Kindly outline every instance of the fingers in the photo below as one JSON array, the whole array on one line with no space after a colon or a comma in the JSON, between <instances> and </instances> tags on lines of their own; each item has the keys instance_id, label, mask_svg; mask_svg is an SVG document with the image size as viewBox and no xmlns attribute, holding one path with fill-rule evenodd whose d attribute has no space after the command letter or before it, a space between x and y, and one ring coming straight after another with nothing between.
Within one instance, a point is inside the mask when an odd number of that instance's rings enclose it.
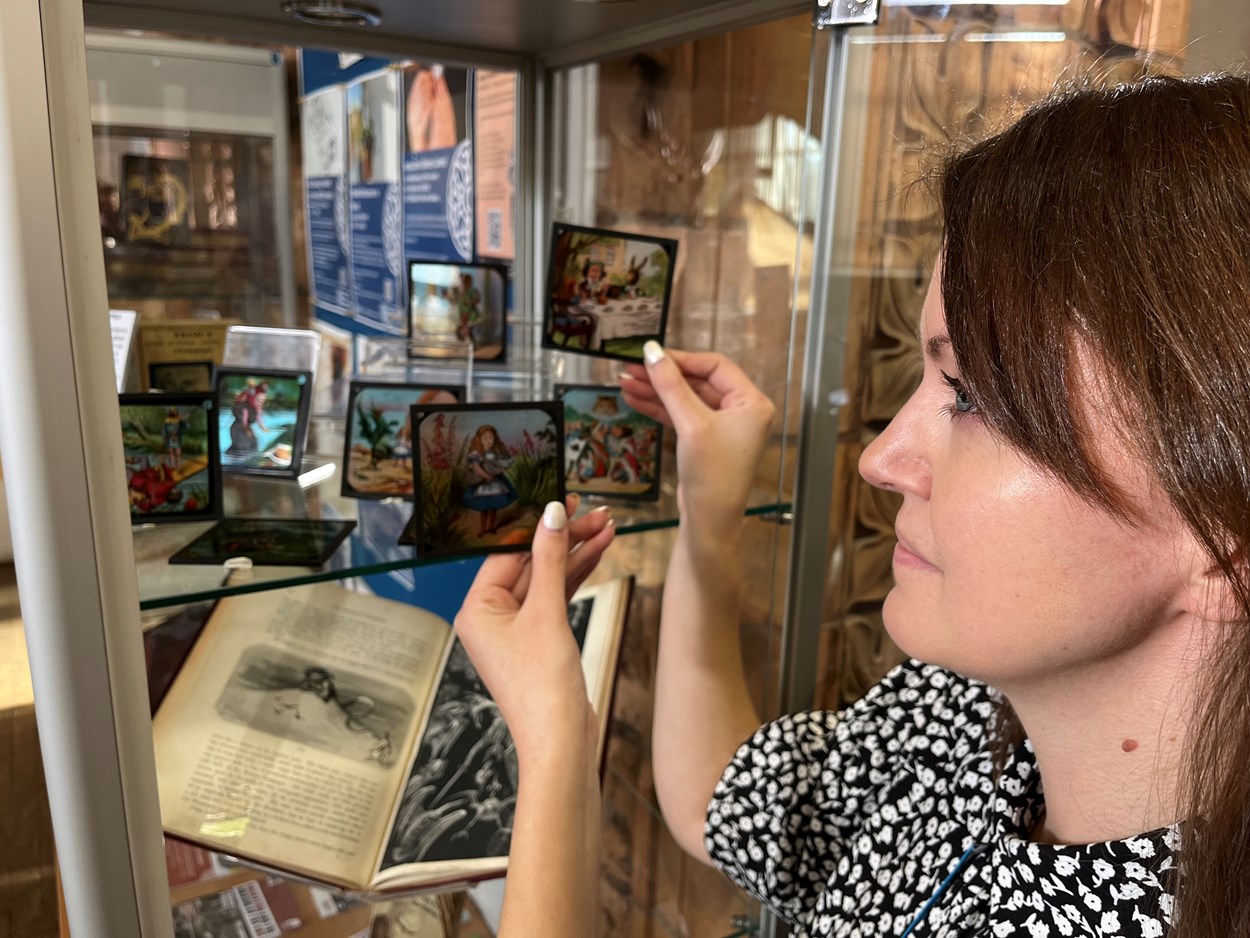
<instances>
[{"instance_id":1,"label":"fingers","mask_svg":"<svg viewBox=\"0 0 1250 938\"><path fill-rule=\"evenodd\" d=\"M611 517L607 506L601 506L583 516L570 521L569 530L570 558L575 557L580 554L584 542L593 538L615 523ZM519 604L524 598L530 585L530 566L526 557L524 567L512 588L512 592ZM580 499L574 494L565 502ZM571 559L568 576L572 576L572 561Z\"/></svg>"},{"instance_id":2,"label":"fingers","mask_svg":"<svg viewBox=\"0 0 1250 938\"><path fill-rule=\"evenodd\" d=\"M597 566L607 548L611 545L616 533L614 523L610 521L602 530L579 545L570 556L566 573L565 599L567 603Z\"/></svg>"},{"instance_id":3,"label":"fingers","mask_svg":"<svg viewBox=\"0 0 1250 938\"><path fill-rule=\"evenodd\" d=\"M622 392L628 400L632 398L644 402L659 402L659 396L648 377L636 378L623 373L620 375ZM713 409L719 409L724 396L704 379L686 375L686 381L703 402Z\"/></svg>"},{"instance_id":4,"label":"fingers","mask_svg":"<svg viewBox=\"0 0 1250 938\"><path fill-rule=\"evenodd\" d=\"M692 385L698 382L705 382L720 397L756 389L751 380L737 364L721 353L711 352L688 352L671 349L668 353Z\"/></svg>"},{"instance_id":5,"label":"fingers","mask_svg":"<svg viewBox=\"0 0 1250 938\"><path fill-rule=\"evenodd\" d=\"M691 428L707 416L708 408L691 387L676 360L655 341L648 341L644 346L648 378L662 405L670 417L677 432L681 433Z\"/></svg>"},{"instance_id":6,"label":"fingers","mask_svg":"<svg viewBox=\"0 0 1250 938\"><path fill-rule=\"evenodd\" d=\"M534 609L539 615L565 609L564 589L568 557L569 529L567 512L562 502L551 502L546 507L533 539L530 568L530 585L523 604L523 608Z\"/></svg>"},{"instance_id":7,"label":"fingers","mask_svg":"<svg viewBox=\"0 0 1250 938\"><path fill-rule=\"evenodd\" d=\"M475 578L466 597L466 603L482 594L498 589L514 590L527 565L527 558L523 554L509 553L507 554L493 554L486 559Z\"/></svg>"},{"instance_id":8,"label":"fingers","mask_svg":"<svg viewBox=\"0 0 1250 938\"><path fill-rule=\"evenodd\" d=\"M623 397L627 405L636 412L657 421L666 426L672 428L675 424L662 404L653 399L645 399L634 397L627 388L623 386ZM630 382L635 385L640 382Z\"/></svg>"}]
</instances>

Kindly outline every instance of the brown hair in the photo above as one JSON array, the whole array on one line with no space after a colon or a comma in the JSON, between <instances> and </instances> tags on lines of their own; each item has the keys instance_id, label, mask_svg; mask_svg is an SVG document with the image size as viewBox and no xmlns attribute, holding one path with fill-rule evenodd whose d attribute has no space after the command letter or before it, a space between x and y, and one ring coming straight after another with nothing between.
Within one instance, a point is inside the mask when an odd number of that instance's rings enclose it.
<instances>
[{"instance_id":1,"label":"brown hair","mask_svg":"<svg viewBox=\"0 0 1250 938\"><path fill-rule=\"evenodd\" d=\"M1171 936L1189 938L1250 934L1250 588L1245 561L1250 550L1250 80L1224 76L1194 79L1150 78L1110 88L1068 90L1032 107L1014 126L947 161L940 183L944 219L942 299L960 378L992 431L1092 502L1133 524L1124 494L1099 466L1077 402L1087 382L1078 350L1097 360L1115 400L1117 422L1229 583L1240 607L1232 633L1199 687L1182 772L1180 880Z\"/></svg>"},{"instance_id":2,"label":"brown hair","mask_svg":"<svg viewBox=\"0 0 1250 938\"><path fill-rule=\"evenodd\" d=\"M496 428L489 424L483 424L476 431L469 444L468 451L472 453L484 454L490 452L506 457L510 455L506 444L502 441ZM488 450L483 441L483 437L488 432L494 437L492 445Z\"/></svg>"}]
</instances>

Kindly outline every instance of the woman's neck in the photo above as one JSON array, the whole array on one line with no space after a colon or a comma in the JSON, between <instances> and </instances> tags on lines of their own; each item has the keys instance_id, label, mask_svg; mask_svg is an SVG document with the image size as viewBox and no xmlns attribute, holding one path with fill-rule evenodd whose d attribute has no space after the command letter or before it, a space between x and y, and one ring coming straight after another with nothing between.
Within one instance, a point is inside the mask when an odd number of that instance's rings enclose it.
<instances>
[{"instance_id":1,"label":"woman's neck","mask_svg":"<svg viewBox=\"0 0 1250 938\"><path fill-rule=\"evenodd\" d=\"M1122 839L1171 824L1182 816L1178 782L1199 669L1187 635L1178 630L1171 636L1163 635L1119 655L1035 682L1000 688L1011 703L1033 746L1045 800L1045 813L1032 838L1040 842L1078 844Z\"/></svg>"}]
</instances>

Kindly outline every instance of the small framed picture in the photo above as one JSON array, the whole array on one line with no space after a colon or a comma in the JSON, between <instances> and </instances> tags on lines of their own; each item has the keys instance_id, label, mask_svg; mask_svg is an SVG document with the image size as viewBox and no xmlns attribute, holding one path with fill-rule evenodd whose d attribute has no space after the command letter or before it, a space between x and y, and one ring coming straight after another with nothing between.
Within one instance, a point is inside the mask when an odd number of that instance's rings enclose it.
<instances>
[{"instance_id":1,"label":"small framed picture","mask_svg":"<svg viewBox=\"0 0 1250 938\"><path fill-rule=\"evenodd\" d=\"M420 557L453 556L528 549L546 503L565 498L562 452L563 429L560 406L554 402L534 402L412 407L412 423L417 455L414 527L416 553Z\"/></svg>"},{"instance_id":2,"label":"small framed picture","mask_svg":"<svg viewBox=\"0 0 1250 938\"><path fill-rule=\"evenodd\" d=\"M155 390L168 393L211 393L214 388L214 363L210 361L171 361L167 362L150 362L148 366L149 387Z\"/></svg>"},{"instance_id":3,"label":"small framed picture","mask_svg":"<svg viewBox=\"0 0 1250 938\"><path fill-rule=\"evenodd\" d=\"M295 478L299 474L304 448L312 387L311 372L221 368L216 373L216 393L220 458L223 471Z\"/></svg>"},{"instance_id":4,"label":"small framed picture","mask_svg":"<svg viewBox=\"0 0 1250 938\"><path fill-rule=\"evenodd\" d=\"M471 356L478 361L503 362L507 357L507 268L496 265L451 263L415 260L409 262L409 354L411 358L466 359Z\"/></svg>"},{"instance_id":5,"label":"small framed picture","mask_svg":"<svg viewBox=\"0 0 1250 938\"><path fill-rule=\"evenodd\" d=\"M663 341L668 315L677 245L673 240L556 223L553 228L542 339L544 347L621 360L642 362L642 347L647 340Z\"/></svg>"},{"instance_id":6,"label":"small framed picture","mask_svg":"<svg viewBox=\"0 0 1250 938\"><path fill-rule=\"evenodd\" d=\"M462 400L462 389L447 385L411 384L351 381L347 410L348 424L345 435L341 493L344 497L375 499L414 496L413 441L411 410L412 405L455 404Z\"/></svg>"},{"instance_id":7,"label":"small framed picture","mask_svg":"<svg viewBox=\"0 0 1250 938\"><path fill-rule=\"evenodd\" d=\"M254 565L305 566L319 566L326 562L356 525L352 520L282 519L243 519L231 518L220 522L169 558L170 564L220 564L234 557L249 557Z\"/></svg>"},{"instance_id":8,"label":"small framed picture","mask_svg":"<svg viewBox=\"0 0 1250 938\"><path fill-rule=\"evenodd\" d=\"M563 404L565 482L568 491L597 496L654 502L659 496L663 425L633 410L626 404L619 387L609 386L556 384L554 397Z\"/></svg>"},{"instance_id":9,"label":"small framed picture","mask_svg":"<svg viewBox=\"0 0 1250 938\"><path fill-rule=\"evenodd\" d=\"M123 200L125 239L132 243L144 243L168 246L188 246L191 242L190 220L193 202L188 160L161 158L126 153L122 156Z\"/></svg>"},{"instance_id":10,"label":"small framed picture","mask_svg":"<svg viewBox=\"0 0 1250 938\"><path fill-rule=\"evenodd\" d=\"M220 516L220 505L215 401L210 394L149 394L120 395L119 401L128 496L133 523L196 521L211 520Z\"/></svg>"}]
</instances>

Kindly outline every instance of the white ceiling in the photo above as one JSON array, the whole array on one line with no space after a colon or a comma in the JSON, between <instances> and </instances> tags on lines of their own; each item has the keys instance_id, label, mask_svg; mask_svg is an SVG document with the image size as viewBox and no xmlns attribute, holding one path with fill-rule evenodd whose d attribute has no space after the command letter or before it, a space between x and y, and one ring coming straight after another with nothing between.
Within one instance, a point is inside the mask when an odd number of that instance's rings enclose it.
<instances>
[{"instance_id":1,"label":"white ceiling","mask_svg":"<svg viewBox=\"0 0 1250 938\"><path fill-rule=\"evenodd\" d=\"M281 0L84 0L87 25L158 30L303 45L322 45L346 49L366 47L393 52L402 46L417 56L422 46L454 46L487 65L479 52L544 58L561 62L592 57L608 50L655 45L662 35L682 38L787 15L810 8L810 0L632 0L592 3L575 0L363 0L383 12L380 28L347 30L302 26L281 13Z\"/></svg>"}]
</instances>

